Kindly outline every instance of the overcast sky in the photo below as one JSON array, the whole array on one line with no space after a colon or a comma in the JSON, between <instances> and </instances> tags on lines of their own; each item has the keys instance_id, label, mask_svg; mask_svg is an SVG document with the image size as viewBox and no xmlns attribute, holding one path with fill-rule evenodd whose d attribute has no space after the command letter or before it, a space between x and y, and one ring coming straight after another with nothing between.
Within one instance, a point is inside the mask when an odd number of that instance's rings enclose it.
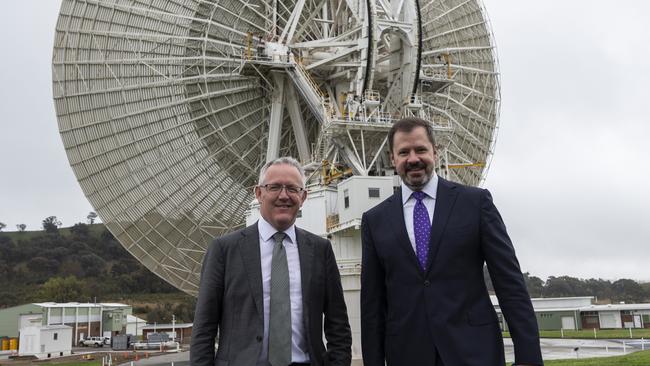
<instances>
[{"instance_id":1,"label":"overcast sky","mask_svg":"<svg viewBox=\"0 0 650 366\"><path fill-rule=\"evenodd\" d=\"M610 1L598 0L545 1L485 0L496 40L500 64L502 102L500 126L494 159L484 186L491 190L512 237L523 270L543 278L552 275L568 275L583 278L627 278L650 281L650 126L648 112L650 105L650 3L642 0L620 0L614 7ZM69 166L58 132L51 92L51 60L54 29L60 2L56 0L3 1L0 5L0 154L0 219L13 231L16 224L25 223L29 230L39 229L43 218L55 214L67 227L83 220L92 209L85 198Z\"/></svg>"}]
</instances>

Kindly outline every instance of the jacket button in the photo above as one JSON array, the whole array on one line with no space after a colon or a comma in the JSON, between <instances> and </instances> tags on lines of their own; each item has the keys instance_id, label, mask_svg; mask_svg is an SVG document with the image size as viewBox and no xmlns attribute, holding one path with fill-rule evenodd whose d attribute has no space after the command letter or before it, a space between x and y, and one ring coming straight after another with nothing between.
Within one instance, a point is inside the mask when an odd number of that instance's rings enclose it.
<instances>
[{"instance_id":1,"label":"jacket button","mask_svg":"<svg viewBox=\"0 0 650 366\"><path fill-rule=\"evenodd\" d=\"M260 342L263 340L263 337L258 335L256 338L257 341Z\"/></svg>"},{"instance_id":2,"label":"jacket button","mask_svg":"<svg viewBox=\"0 0 650 366\"><path fill-rule=\"evenodd\" d=\"M425 280L424 283L424 285L425 287L429 287L430 283L430 282L429 280Z\"/></svg>"}]
</instances>

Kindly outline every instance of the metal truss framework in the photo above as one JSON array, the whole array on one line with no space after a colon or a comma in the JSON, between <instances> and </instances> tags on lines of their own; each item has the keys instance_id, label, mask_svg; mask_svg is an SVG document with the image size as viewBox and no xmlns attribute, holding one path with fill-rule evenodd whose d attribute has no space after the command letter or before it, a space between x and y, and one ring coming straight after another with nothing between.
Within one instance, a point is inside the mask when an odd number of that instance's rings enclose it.
<instances>
[{"instance_id":1,"label":"metal truss framework","mask_svg":"<svg viewBox=\"0 0 650 366\"><path fill-rule=\"evenodd\" d=\"M317 182L322 160L344 164L360 175L379 175L391 173L385 133L396 118L413 114L428 119L437 131L440 157L437 173L463 183L477 185L484 179L494 146L500 102L498 66L489 23L479 0L64 0L56 28L53 59L53 90L60 131L72 168L86 196L116 239L148 268L184 292L196 294L203 254L210 239L241 226L261 164L276 156L293 155L314 172L312 179Z\"/></svg>"}]
</instances>

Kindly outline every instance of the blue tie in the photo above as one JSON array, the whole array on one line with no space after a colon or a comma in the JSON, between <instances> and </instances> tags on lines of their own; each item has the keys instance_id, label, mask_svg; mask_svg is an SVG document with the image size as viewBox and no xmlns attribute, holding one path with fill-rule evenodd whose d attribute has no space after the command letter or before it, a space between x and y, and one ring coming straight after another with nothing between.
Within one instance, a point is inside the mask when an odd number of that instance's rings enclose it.
<instances>
[{"instance_id":1,"label":"blue tie","mask_svg":"<svg viewBox=\"0 0 650 366\"><path fill-rule=\"evenodd\" d=\"M419 262L422 269L426 269L429 247L429 240L431 228L431 221L426 207L423 202L423 200L426 196L425 192L416 191L411 194L416 200L416 202L413 213L413 220L416 248L416 254Z\"/></svg>"}]
</instances>

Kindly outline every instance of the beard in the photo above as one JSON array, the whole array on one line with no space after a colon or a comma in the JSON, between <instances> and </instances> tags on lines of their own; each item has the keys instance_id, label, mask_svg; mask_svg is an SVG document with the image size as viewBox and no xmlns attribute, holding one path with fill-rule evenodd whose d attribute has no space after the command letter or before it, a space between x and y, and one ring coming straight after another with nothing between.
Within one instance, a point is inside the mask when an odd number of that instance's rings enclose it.
<instances>
[{"instance_id":1,"label":"beard","mask_svg":"<svg viewBox=\"0 0 650 366\"><path fill-rule=\"evenodd\" d=\"M426 164L421 161L417 161L419 162L405 164L404 168L404 172L401 177L406 186L415 191L421 190L430 180L432 176L433 172L433 167ZM423 173L419 174L415 176L410 176L408 173L415 170L423 170Z\"/></svg>"}]
</instances>

